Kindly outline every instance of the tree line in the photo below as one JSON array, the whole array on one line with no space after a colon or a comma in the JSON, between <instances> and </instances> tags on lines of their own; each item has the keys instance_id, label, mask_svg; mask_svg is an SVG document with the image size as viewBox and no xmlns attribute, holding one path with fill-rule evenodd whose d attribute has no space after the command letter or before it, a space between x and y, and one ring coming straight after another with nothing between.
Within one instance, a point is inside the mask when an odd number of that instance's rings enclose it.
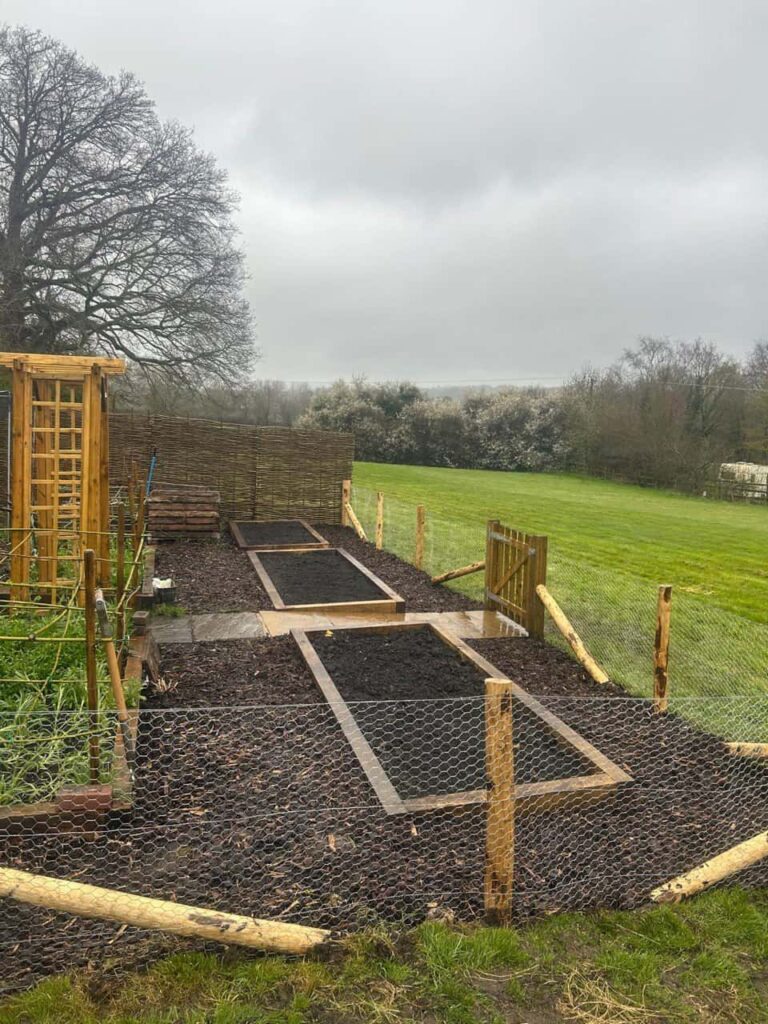
<instances>
[{"instance_id":1,"label":"tree line","mask_svg":"<svg viewBox=\"0 0 768 1024\"><path fill-rule=\"evenodd\" d=\"M409 382L375 383L360 379L320 388L262 380L239 386L215 385L203 393L161 379L131 378L123 384L123 405L150 411L246 422L346 431L355 435L356 457L360 460L435 466L533 472L565 471L610 477L643 484L700 492L715 478L721 461L768 462L768 343L757 343L746 360L739 362L705 341L679 342L645 337L606 369L585 368L560 387L501 387L466 391L459 397L436 396Z\"/></svg>"}]
</instances>

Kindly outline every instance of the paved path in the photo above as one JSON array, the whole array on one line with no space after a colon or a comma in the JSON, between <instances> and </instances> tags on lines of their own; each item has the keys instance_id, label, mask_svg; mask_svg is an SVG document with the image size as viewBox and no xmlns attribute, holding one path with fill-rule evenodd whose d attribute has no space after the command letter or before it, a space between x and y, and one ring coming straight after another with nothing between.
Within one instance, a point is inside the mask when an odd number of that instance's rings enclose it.
<instances>
[{"instance_id":1,"label":"paved path","mask_svg":"<svg viewBox=\"0 0 768 1024\"><path fill-rule=\"evenodd\" d=\"M294 611L266 610L260 613L248 612L199 614L177 618L152 617L150 627L156 641L161 644L203 642L236 639L250 639L288 634L291 629L339 629L358 626L412 622L434 622L462 639L475 639L508 636L526 636L525 631L503 615L494 611L412 612L382 615L366 614L319 614Z\"/></svg>"}]
</instances>

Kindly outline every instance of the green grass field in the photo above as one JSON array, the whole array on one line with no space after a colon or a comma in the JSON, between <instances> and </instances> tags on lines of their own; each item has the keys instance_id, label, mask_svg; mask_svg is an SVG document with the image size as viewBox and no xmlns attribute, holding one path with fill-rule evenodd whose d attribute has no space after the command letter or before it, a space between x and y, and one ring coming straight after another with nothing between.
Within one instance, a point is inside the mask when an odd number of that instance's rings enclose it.
<instances>
[{"instance_id":1,"label":"green grass field","mask_svg":"<svg viewBox=\"0 0 768 1024\"><path fill-rule=\"evenodd\" d=\"M357 463L354 470L354 484L408 501L425 503L429 512L471 522L496 518L515 527L549 535L554 558L586 560L591 567L634 575L654 583L667 582L707 596L711 603L768 624L768 508L728 503L575 476L463 470Z\"/></svg>"},{"instance_id":2,"label":"green grass field","mask_svg":"<svg viewBox=\"0 0 768 1024\"><path fill-rule=\"evenodd\" d=\"M385 546L408 558L412 557L416 503L427 507L427 570L435 573L484 557L484 526L489 517L549 538L549 586L591 649L612 676L638 696L652 693L652 660L657 584L674 584L671 660L672 695L682 697L754 695L768 693L768 508L738 505L574 476L511 473L357 463L354 472L353 504L372 536L377 489L385 493ZM479 598L482 579L475 575L455 585ZM718 711L719 718L734 718L734 707ZM733 738L768 738L735 734L731 724L727 727Z\"/></svg>"},{"instance_id":3,"label":"green grass field","mask_svg":"<svg viewBox=\"0 0 768 1024\"><path fill-rule=\"evenodd\" d=\"M556 915L520 929L448 926L432 923L400 936L380 929L349 938L344 955L329 963L278 957L246 958L234 951L223 955L187 953L157 963L145 971L126 972L114 954L115 975L100 976L88 971L52 978L28 992L0 1002L0 1024L354 1024L553 1024L564 1021L601 1024L697 1024L768 1024L765 964L768 953L768 903L765 892L733 889L710 892L682 907L658 907L642 912Z\"/></svg>"}]
</instances>

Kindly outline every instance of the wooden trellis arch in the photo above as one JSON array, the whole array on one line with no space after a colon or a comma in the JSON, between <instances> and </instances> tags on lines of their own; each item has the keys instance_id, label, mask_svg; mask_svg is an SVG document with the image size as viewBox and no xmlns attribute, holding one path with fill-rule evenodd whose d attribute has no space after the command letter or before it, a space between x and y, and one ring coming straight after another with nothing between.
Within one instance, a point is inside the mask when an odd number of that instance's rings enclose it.
<instances>
[{"instance_id":1,"label":"wooden trellis arch","mask_svg":"<svg viewBox=\"0 0 768 1024\"><path fill-rule=\"evenodd\" d=\"M12 392L11 450L11 540L10 579L13 599L28 601L32 587L41 598L56 601L59 590L73 588L73 572L65 564L79 561L83 548L92 548L97 554L97 575L108 578L109 554L109 435L107 405L107 383L109 376L126 372L124 360L98 357L78 357L0 352L0 365L11 370Z\"/></svg>"},{"instance_id":2,"label":"wooden trellis arch","mask_svg":"<svg viewBox=\"0 0 768 1024\"><path fill-rule=\"evenodd\" d=\"M532 637L543 638L544 628L544 608L536 592L538 584L546 584L547 552L547 536L531 535L502 525L499 521L491 520L487 525L485 573L485 607L501 612L525 628Z\"/></svg>"}]
</instances>

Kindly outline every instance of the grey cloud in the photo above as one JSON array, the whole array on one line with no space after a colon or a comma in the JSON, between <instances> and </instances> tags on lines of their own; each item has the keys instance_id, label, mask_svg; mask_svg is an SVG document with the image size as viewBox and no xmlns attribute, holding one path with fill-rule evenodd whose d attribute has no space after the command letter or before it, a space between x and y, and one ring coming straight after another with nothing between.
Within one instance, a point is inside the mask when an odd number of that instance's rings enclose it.
<instances>
[{"instance_id":1,"label":"grey cloud","mask_svg":"<svg viewBox=\"0 0 768 1024\"><path fill-rule=\"evenodd\" d=\"M125 66L143 78L161 113L195 125L200 140L229 170L243 197L242 222L265 374L317 380L354 372L427 379L565 375L585 361L606 362L640 333L709 337L738 354L768 330L764 289L768 236L768 92L763 83L768 14L764 0L648 0L642 4L613 0L431 0L178 3L140 0L130 6L85 0L1 0L2 18L34 25L60 38L109 71Z\"/></svg>"}]
</instances>

